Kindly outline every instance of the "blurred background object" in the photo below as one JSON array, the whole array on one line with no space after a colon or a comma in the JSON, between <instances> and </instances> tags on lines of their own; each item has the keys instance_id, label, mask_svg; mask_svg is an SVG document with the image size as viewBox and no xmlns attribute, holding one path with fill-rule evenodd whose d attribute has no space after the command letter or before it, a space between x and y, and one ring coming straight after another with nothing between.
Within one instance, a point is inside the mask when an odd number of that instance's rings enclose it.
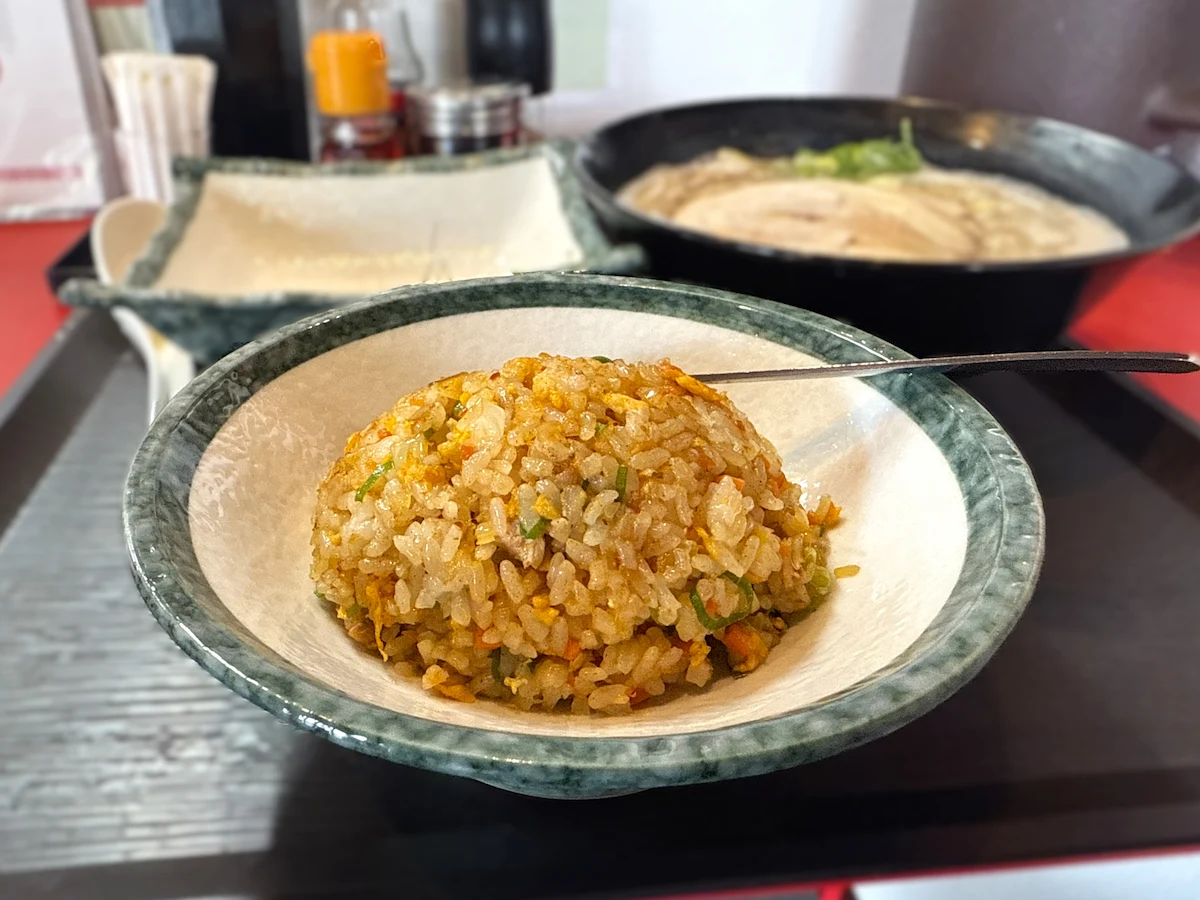
<instances>
[{"instance_id":1,"label":"blurred background object","mask_svg":"<svg viewBox=\"0 0 1200 900\"><path fill-rule=\"evenodd\" d=\"M1195 52L1195 38L1200 32L1200 5L1191 0L1141 0L1118 3L1083 2L1074 0L918 0L902 85L904 93L953 101L973 106L1054 117L1120 137L1148 148L1174 149L1186 157L1196 137L1182 132L1200 129L1200 99L1191 95L1200 85L1200 55Z\"/></svg>"},{"instance_id":2,"label":"blurred background object","mask_svg":"<svg viewBox=\"0 0 1200 900\"><path fill-rule=\"evenodd\" d=\"M424 76L424 66L413 45L407 14L403 0L395 0L385 4L375 3L368 12L369 20L374 30L382 39L387 61L387 78L390 94L392 112L396 117L398 127L403 131L406 112L406 94L409 89L422 83Z\"/></svg>"},{"instance_id":3,"label":"blurred background object","mask_svg":"<svg viewBox=\"0 0 1200 900\"><path fill-rule=\"evenodd\" d=\"M835 4L816 0L673 0L551 0L553 71L551 92L533 99L529 117L535 126L553 136L577 136L610 121L652 108L712 99L810 95L893 96L899 88L915 0L841 0ZM560 87L559 74L571 75ZM602 71L602 83L594 79Z\"/></svg>"},{"instance_id":4,"label":"blurred background object","mask_svg":"<svg viewBox=\"0 0 1200 900\"><path fill-rule=\"evenodd\" d=\"M361 8L373 31L380 36L387 58L387 78L391 95L391 106L405 148L412 144L407 129L409 115L407 98L410 88L426 83L445 84L466 79L464 3L460 0L362 0ZM316 34L333 26L337 0L298 0L301 41L308 48ZM322 118L314 101L311 105L309 127L312 159L319 159L322 140ZM310 80L310 95L314 92Z\"/></svg>"},{"instance_id":5,"label":"blurred background object","mask_svg":"<svg viewBox=\"0 0 1200 900\"><path fill-rule=\"evenodd\" d=\"M145 6L141 0L90 0L89 6L97 47L102 54L107 53L131 51L152 51L155 47L150 19Z\"/></svg>"},{"instance_id":6,"label":"blurred background object","mask_svg":"<svg viewBox=\"0 0 1200 900\"><path fill-rule=\"evenodd\" d=\"M411 93L410 118L413 145L418 153L449 156L518 145L524 141L522 111L525 98L529 95L529 85L522 83L498 81L489 84L473 85L468 82L416 89Z\"/></svg>"},{"instance_id":7,"label":"blurred background object","mask_svg":"<svg viewBox=\"0 0 1200 900\"><path fill-rule=\"evenodd\" d=\"M915 0L890 0L886 3L847 0L834 4L813 0L658 0L489 0L474 5L474 25L468 24L472 5L464 0L372 0L375 7L404 9L414 50L422 63L424 85L442 86L490 76L530 83L532 94L524 108L525 125L549 136L576 137L613 119L655 107L709 98L819 94L894 95L898 90ZM328 0L299 0L302 47L324 26L333 3ZM531 61L504 55L517 45L529 48ZM314 158L318 139L314 121L312 142Z\"/></svg>"},{"instance_id":8,"label":"blurred background object","mask_svg":"<svg viewBox=\"0 0 1200 900\"><path fill-rule=\"evenodd\" d=\"M219 74L214 95L212 119L212 153L224 156L253 156L309 160L308 103L305 82L299 11L295 0L149 0L147 6L157 49L161 52L204 55L216 64Z\"/></svg>"},{"instance_id":9,"label":"blurred background object","mask_svg":"<svg viewBox=\"0 0 1200 900\"><path fill-rule=\"evenodd\" d=\"M116 113L117 125L114 135L127 191L136 197L167 204L174 199L171 168L174 157L205 157L211 152L209 126L217 67L203 56L124 52L106 54L101 62Z\"/></svg>"},{"instance_id":10,"label":"blurred background object","mask_svg":"<svg viewBox=\"0 0 1200 900\"><path fill-rule=\"evenodd\" d=\"M403 156L403 141L399 133L396 112L404 112L404 82L398 85L396 94L389 83L389 60L382 35L375 29L372 6L363 0L338 0L326 25L314 34L308 44L307 56L316 108L321 118L319 159L323 162L363 159L386 160Z\"/></svg>"},{"instance_id":11,"label":"blurred background object","mask_svg":"<svg viewBox=\"0 0 1200 900\"><path fill-rule=\"evenodd\" d=\"M550 90L551 50L551 33L549 0L467 0L466 33L468 67L472 80L478 82L507 81L529 84L533 94L543 94Z\"/></svg>"},{"instance_id":12,"label":"blurred background object","mask_svg":"<svg viewBox=\"0 0 1200 900\"><path fill-rule=\"evenodd\" d=\"M404 9L410 29L410 36L420 55L425 83L442 84L467 78L465 34L465 0L407 0ZM390 0L395 3L403 0Z\"/></svg>"},{"instance_id":13,"label":"blurred background object","mask_svg":"<svg viewBox=\"0 0 1200 900\"><path fill-rule=\"evenodd\" d=\"M0 168L0 220L73 217L95 209L117 190L116 162L106 122L103 92L91 22L85 6L65 0L4 0L0 5Z\"/></svg>"}]
</instances>

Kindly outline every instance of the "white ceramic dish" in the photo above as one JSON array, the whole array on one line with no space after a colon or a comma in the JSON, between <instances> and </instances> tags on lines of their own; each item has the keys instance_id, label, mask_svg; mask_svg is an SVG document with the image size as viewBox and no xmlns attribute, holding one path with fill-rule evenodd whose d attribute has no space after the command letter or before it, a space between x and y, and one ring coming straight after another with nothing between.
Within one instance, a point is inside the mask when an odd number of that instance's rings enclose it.
<instances>
[{"instance_id":1,"label":"white ceramic dish","mask_svg":"<svg viewBox=\"0 0 1200 900\"><path fill-rule=\"evenodd\" d=\"M529 271L630 272L644 261L640 247L612 245L597 227L562 149L550 143L450 158L424 157L388 163L365 161L319 166L255 159L176 160L176 198L163 225L117 287L74 280L59 292L65 302L79 305L128 308L206 365L245 343L304 316L399 285L440 282Z\"/></svg>"},{"instance_id":2,"label":"white ceramic dish","mask_svg":"<svg viewBox=\"0 0 1200 900\"><path fill-rule=\"evenodd\" d=\"M812 492L831 493L846 511L832 538L832 564L859 564L862 574L840 582L834 596L793 629L757 671L619 718L524 712L489 702L458 704L425 692L355 645L311 590L309 541L316 485L349 436L404 394L456 371L494 368L513 356L549 353L648 360L668 357L690 372L779 367L895 356L899 352L863 333L794 309L714 291L626 279L573 276L526 276L399 291L298 325L224 360L196 379L157 421L133 466L126 499L127 533L140 586L151 608L184 649L231 687L282 717L357 749L539 795L583 796L752 774L835 752L892 730L943 700L983 664L1018 617L1036 581L1044 539L1040 502L1027 466L998 425L967 395L940 376L923 374L739 385L728 394L780 451L788 474Z\"/></svg>"},{"instance_id":3,"label":"white ceramic dish","mask_svg":"<svg viewBox=\"0 0 1200 900\"><path fill-rule=\"evenodd\" d=\"M126 196L106 204L95 217L90 231L90 248L101 285L118 285L123 282L133 264L146 250L152 237L162 226L166 218L166 208L159 203ZM147 372L148 394L148 421L152 421L170 399L195 376L195 363L188 353L152 328L132 310L115 306L111 313L124 334L141 356Z\"/></svg>"}]
</instances>

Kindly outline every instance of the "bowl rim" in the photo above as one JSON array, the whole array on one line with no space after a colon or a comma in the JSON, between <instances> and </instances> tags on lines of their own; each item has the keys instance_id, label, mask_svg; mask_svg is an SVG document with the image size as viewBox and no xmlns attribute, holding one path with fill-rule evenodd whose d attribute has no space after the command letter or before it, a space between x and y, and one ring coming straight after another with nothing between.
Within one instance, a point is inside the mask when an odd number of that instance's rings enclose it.
<instances>
[{"instance_id":1,"label":"bowl rim","mask_svg":"<svg viewBox=\"0 0 1200 900\"><path fill-rule=\"evenodd\" d=\"M737 252L752 258L780 263L829 266L844 270L909 275L944 273L1007 273L1083 268L1129 259L1178 243L1200 233L1200 217L1166 237L1100 253L1026 261L989 261L943 262L875 259L802 252L719 237L646 214L617 201L615 192L601 185L590 172L587 161L598 138L607 133L643 120L700 110L783 102L803 109L840 105L870 106L893 116L929 111L951 114L992 116L1029 127L1040 126L1069 134L1084 135L1090 140L1153 159L1191 183L1194 193L1200 194L1200 179L1172 158L1160 156L1119 137L1051 117L1030 115L915 96L890 98L858 95L806 97L780 95L737 97L662 107L625 116L594 129L576 144L570 161L588 200L594 205L636 224L641 229L699 245L703 249Z\"/></svg>"},{"instance_id":2,"label":"bowl rim","mask_svg":"<svg viewBox=\"0 0 1200 900\"><path fill-rule=\"evenodd\" d=\"M312 679L228 621L216 619L195 600L202 595L216 610L222 606L201 572L187 527L187 499L198 459L225 421L256 391L301 363L355 340L404 325L472 311L548 306L597 307L672 315L749 333L835 361L908 357L906 353L856 328L781 304L712 289L617 276L536 274L403 288L310 317L239 349L196 377L158 416L133 459L124 494L123 525L135 581L150 611L186 654L236 693L299 728L319 734L344 747L435 771L466 776L524 793L556 797L594 796L764 773L828 756L888 733L933 708L973 677L1012 629L1034 590L1043 555L1045 526L1041 500L1028 465L1004 430L980 404L940 374L881 375L871 385L912 417L946 457L963 492L968 516L967 552L956 585L936 619L897 660L846 690L788 714L710 730L655 737L568 737L516 734L437 722L367 704Z\"/></svg>"}]
</instances>

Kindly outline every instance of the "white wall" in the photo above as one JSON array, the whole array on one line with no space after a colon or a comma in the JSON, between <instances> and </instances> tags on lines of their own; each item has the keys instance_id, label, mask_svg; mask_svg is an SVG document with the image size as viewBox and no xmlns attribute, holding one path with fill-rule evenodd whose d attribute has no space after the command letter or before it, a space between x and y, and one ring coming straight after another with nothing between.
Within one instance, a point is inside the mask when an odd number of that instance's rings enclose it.
<instances>
[{"instance_id":1,"label":"white wall","mask_svg":"<svg viewBox=\"0 0 1200 900\"><path fill-rule=\"evenodd\" d=\"M916 0L556 0L556 4L593 4L607 9L607 35L600 35L607 58L607 86L600 90L556 91L529 104L529 124L552 135L579 135L607 121L653 107L728 96L830 94L891 95L898 90ZM426 65L427 80L447 80L466 75L462 35L464 24L463 0L391 0L405 5L415 46ZM332 0L301 0L307 27Z\"/></svg>"},{"instance_id":2,"label":"white wall","mask_svg":"<svg viewBox=\"0 0 1200 900\"><path fill-rule=\"evenodd\" d=\"M916 0L608 0L608 85L604 90L557 92L535 101L531 110L531 124L552 134L580 134L604 122L653 107L728 96L825 94L895 94L898 88Z\"/></svg>"}]
</instances>

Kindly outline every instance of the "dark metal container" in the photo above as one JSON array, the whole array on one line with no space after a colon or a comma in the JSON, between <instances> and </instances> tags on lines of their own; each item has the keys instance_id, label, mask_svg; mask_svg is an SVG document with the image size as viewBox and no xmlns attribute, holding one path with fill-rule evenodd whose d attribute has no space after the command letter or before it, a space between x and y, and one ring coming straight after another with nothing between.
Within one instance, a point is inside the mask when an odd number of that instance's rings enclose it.
<instances>
[{"instance_id":1,"label":"dark metal container","mask_svg":"<svg viewBox=\"0 0 1200 900\"><path fill-rule=\"evenodd\" d=\"M524 100L529 94L528 85L506 82L411 88L407 93L409 124L417 153L449 156L517 145L522 142L522 113Z\"/></svg>"},{"instance_id":2,"label":"dark metal container","mask_svg":"<svg viewBox=\"0 0 1200 900\"><path fill-rule=\"evenodd\" d=\"M1128 259L1188 236L1200 228L1200 183L1175 164L1118 139L1053 120L912 101L868 99L758 99L721 102L659 110L614 123L595 132L579 144L574 162L589 199L605 226L619 238L644 244L657 275L715 285L788 303L847 320L918 354L1041 348L1054 340L1065 326L1088 279L1102 265ZM894 135L904 117L911 119L919 149L930 162L948 168L976 170L1018 178L1106 214L1129 234L1129 248L1103 255L1022 263L903 263L817 256L718 239L640 214L617 202L614 195L624 184L657 163L681 163L725 145L761 156L787 155L802 147L824 149L838 143Z\"/></svg>"},{"instance_id":3,"label":"dark metal container","mask_svg":"<svg viewBox=\"0 0 1200 900\"><path fill-rule=\"evenodd\" d=\"M1177 141L1179 128L1200 128L1200 56L1194 47L1200 24L1200 4L1192 0L1134 0L1130 2L1091 2L1080 0L918 0L902 81L902 92L978 107L1001 108L1028 114L1052 117L1109 133L1146 147L1167 147Z\"/></svg>"}]
</instances>

